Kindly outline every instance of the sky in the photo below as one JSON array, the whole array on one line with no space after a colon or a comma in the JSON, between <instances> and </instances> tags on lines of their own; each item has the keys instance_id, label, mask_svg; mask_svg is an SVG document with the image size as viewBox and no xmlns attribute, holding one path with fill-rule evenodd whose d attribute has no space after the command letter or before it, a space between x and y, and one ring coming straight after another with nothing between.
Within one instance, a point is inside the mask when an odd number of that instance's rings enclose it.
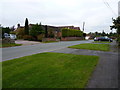
<instances>
[{"instance_id":1,"label":"sky","mask_svg":"<svg viewBox=\"0 0 120 90\"><path fill-rule=\"evenodd\" d=\"M118 15L118 1L120 0L0 0L0 13L3 13L1 14L0 15L0 24L5 27L12 27L13 25L17 26L18 22L21 26L24 26L25 22L25 19L28 18L29 24L33 24L40 23L40 21L43 25L60 26L72 26L80 27L82 31L83 27L83 22L85 22L85 28L84 32L86 33L93 32L102 32L103 30L107 33L108 33L112 30L110 30L110 25L112 25L112 18L116 18ZM117 30L113 30L114 33Z\"/></svg>"}]
</instances>

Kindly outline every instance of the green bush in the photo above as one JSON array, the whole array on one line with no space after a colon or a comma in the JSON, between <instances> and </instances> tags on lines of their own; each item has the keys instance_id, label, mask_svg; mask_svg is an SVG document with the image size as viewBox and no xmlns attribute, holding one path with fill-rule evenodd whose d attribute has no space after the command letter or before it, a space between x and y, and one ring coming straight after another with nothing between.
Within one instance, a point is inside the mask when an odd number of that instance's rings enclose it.
<instances>
[{"instance_id":1,"label":"green bush","mask_svg":"<svg viewBox=\"0 0 120 90\"><path fill-rule=\"evenodd\" d=\"M24 35L23 38L25 40L35 40L35 38L29 35Z\"/></svg>"},{"instance_id":2,"label":"green bush","mask_svg":"<svg viewBox=\"0 0 120 90\"><path fill-rule=\"evenodd\" d=\"M54 34L51 30L48 34L48 37L53 38L56 36Z\"/></svg>"},{"instance_id":3,"label":"green bush","mask_svg":"<svg viewBox=\"0 0 120 90\"><path fill-rule=\"evenodd\" d=\"M43 38L46 36L43 34L41 34L37 36L37 40L40 41L42 41L42 37Z\"/></svg>"},{"instance_id":4,"label":"green bush","mask_svg":"<svg viewBox=\"0 0 120 90\"><path fill-rule=\"evenodd\" d=\"M19 39L23 39L23 36L21 35L17 35L18 40Z\"/></svg>"},{"instance_id":5,"label":"green bush","mask_svg":"<svg viewBox=\"0 0 120 90\"><path fill-rule=\"evenodd\" d=\"M16 32L15 31L11 31L10 34L16 34Z\"/></svg>"},{"instance_id":6,"label":"green bush","mask_svg":"<svg viewBox=\"0 0 120 90\"><path fill-rule=\"evenodd\" d=\"M15 32L17 36L21 35L19 36L24 36L25 35L24 30L24 28L18 28Z\"/></svg>"},{"instance_id":7,"label":"green bush","mask_svg":"<svg viewBox=\"0 0 120 90\"><path fill-rule=\"evenodd\" d=\"M43 29L42 28L41 24L36 24L34 25L33 25L29 33L29 35L34 36L32 37L36 37L40 34L44 34L45 33Z\"/></svg>"},{"instance_id":8,"label":"green bush","mask_svg":"<svg viewBox=\"0 0 120 90\"><path fill-rule=\"evenodd\" d=\"M71 29L63 28L62 31L62 37L79 37L83 36L83 32L79 30Z\"/></svg>"}]
</instances>

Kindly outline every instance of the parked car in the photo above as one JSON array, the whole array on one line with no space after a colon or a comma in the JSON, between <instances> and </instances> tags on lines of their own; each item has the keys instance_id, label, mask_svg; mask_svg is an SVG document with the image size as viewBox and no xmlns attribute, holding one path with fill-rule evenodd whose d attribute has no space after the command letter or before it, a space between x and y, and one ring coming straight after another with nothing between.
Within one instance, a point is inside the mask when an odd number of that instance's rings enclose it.
<instances>
[{"instance_id":1,"label":"parked car","mask_svg":"<svg viewBox=\"0 0 120 90\"><path fill-rule=\"evenodd\" d=\"M114 41L110 38L106 37L96 37L95 36L94 41L107 41L111 42Z\"/></svg>"},{"instance_id":2,"label":"parked car","mask_svg":"<svg viewBox=\"0 0 120 90\"><path fill-rule=\"evenodd\" d=\"M13 39L16 40L17 39L15 34L12 34L4 33L4 37L7 38Z\"/></svg>"},{"instance_id":3,"label":"parked car","mask_svg":"<svg viewBox=\"0 0 120 90\"><path fill-rule=\"evenodd\" d=\"M10 38L16 40L17 39L15 34L10 34Z\"/></svg>"}]
</instances>

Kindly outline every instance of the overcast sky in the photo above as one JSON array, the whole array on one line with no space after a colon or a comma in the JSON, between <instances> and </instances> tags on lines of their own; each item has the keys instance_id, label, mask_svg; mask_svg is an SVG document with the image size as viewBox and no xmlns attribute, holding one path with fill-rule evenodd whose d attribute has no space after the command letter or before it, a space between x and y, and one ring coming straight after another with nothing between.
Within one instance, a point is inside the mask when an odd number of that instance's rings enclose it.
<instances>
[{"instance_id":1,"label":"overcast sky","mask_svg":"<svg viewBox=\"0 0 120 90\"><path fill-rule=\"evenodd\" d=\"M23 26L24 26L25 20L25 18L28 18L29 22L30 23L34 24L36 23L40 23L40 22L45 25L60 26L69 26L73 25L74 26L79 26L82 30L82 23L85 22L85 31L86 33L90 32L94 32L96 31L100 32L103 30L105 30L105 32L110 32L110 30L109 26L112 25L112 17L115 18L118 16L118 1L120 0L0 0L0 12L3 14L0 14L1 19L0 20L0 24L2 24L2 26L8 26L10 27L19 23ZM103 2L108 2L108 4ZM109 6L110 4L110 8ZM114 29L113 31L115 31Z\"/></svg>"}]
</instances>

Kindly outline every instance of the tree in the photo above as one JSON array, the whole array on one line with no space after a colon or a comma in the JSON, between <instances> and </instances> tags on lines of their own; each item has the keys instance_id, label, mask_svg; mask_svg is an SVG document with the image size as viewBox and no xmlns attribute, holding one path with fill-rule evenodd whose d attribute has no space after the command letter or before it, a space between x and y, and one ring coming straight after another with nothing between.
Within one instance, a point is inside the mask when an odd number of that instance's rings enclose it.
<instances>
[{"instance_id":1,"label":"tree","mask_svg":"<svg viewBox=\"0 0 120 90\"><path fill-rule=\"evenodd\" d=\"M95 33L95 36L99 35L98 34L97 30Z\"/></svg>"},{"instance_id":2,"label":"tree","mask_svg":"<svg viewBox=\"0 0 120 90\"><path fill-rule=\"evenodd\" d=\"M47 39L48 35L48 29L46 24L45 26L45 36Z\"/></svg>"},{"instance_id":3,"label":"tree","mask_svg":"<svg viewBox=\"0 0 120 90\"><path fill-rule=\"evenodd\" d=\"M115 25L111 26L110 26L112 31L112 29L117 29L117 33L120 34L120 15L119 17L115 19L111 19L113 20L113 24Z\"/></svg>"},{"instance_id":4,"label":"tree","mask_svg":"<svg viewBox=\"0 0 120 90\"><path fill-rule=\"evenodd\" d=\"M113 29L117 29L117 39L119 47L120 45L120 16L115 19L111 19L113 20L113 24L114 25L110 26L111 30Z\"/></svg>"},{"instance_id":5,"label":"tree","mask_svg":"<svg viewBox=\"0 0 120 90\"><path fill-rule=\"evenodd\" d=\"M13 31L15 30L15 26L13 26L10 28L12 32Z\"/></svg>"},{"instance_id":6,"label":"tree","mask_svg":"<svg viewBox=\"0 0 120 90\"><path fill-rule=\"evenodd\" d=\"M26 17L25 24L25 28L24 32L25 30L25 35L29 35L29 28L28 23L28 19Z\"/></svg>"},{"instance_id":7,"label":"tree","mask_svg":"<svg viewBox=\"0 0 120 90\"><path fill-rule=\"evenodd\" d=\"M26 29L22 28L18 28L15 32L18 38L21 39L22 39L25 34L25 31L24 30Z\"/></svg>"},{"instance_id":8,"label":"tree","mask_svg":"<svg viewBox=\"0 0 120 90\"><path fill-rule=\"evenodd\" d=\"M83 37L85 38L87 34L85 33L83 33Z\"/></svg>"},{"instance_id":9,"label":"tree","mask_svg":"<svg viewBox=\"0 0 120 90\"><path fill-rule=\"evenodd\" d=\"M102 36L106 36L106 33L104 31L103 29Z\"/></svg>"},{"instance_id":10,"label":"tree","mask_svg":"<svg viewBox=\"0 0 120 90\"><path fill-rule=\"evenodd\" d=\"M42 28L41 22L40 24L37 24L33 25L29 33L29 34L35 38L36 38L37 41L37 36L41 34L44 34L45 33L43 29Z\"/></svg>"},{"instance_id":11,"label":"tree","mask_svg":"<svg viewBox=\"0 0 120 90\"><path fill-rule=\"evenodd\" d=\"M2 27L1 32L2 30L2 38L4 38L4 33L8 33L9 34L11 30L9 27Z\"/></svg>"},{"instance_id":12,"label":"tree","mask_svg":"<svg viewBox=\"0 0 120 90\"><path fill-rule=\"evenodd\" d=\"M48 33L48 37L53 38L55 37L54 32L53 33L54 29L49 29Z\"/></svg>"}]
</instances>

